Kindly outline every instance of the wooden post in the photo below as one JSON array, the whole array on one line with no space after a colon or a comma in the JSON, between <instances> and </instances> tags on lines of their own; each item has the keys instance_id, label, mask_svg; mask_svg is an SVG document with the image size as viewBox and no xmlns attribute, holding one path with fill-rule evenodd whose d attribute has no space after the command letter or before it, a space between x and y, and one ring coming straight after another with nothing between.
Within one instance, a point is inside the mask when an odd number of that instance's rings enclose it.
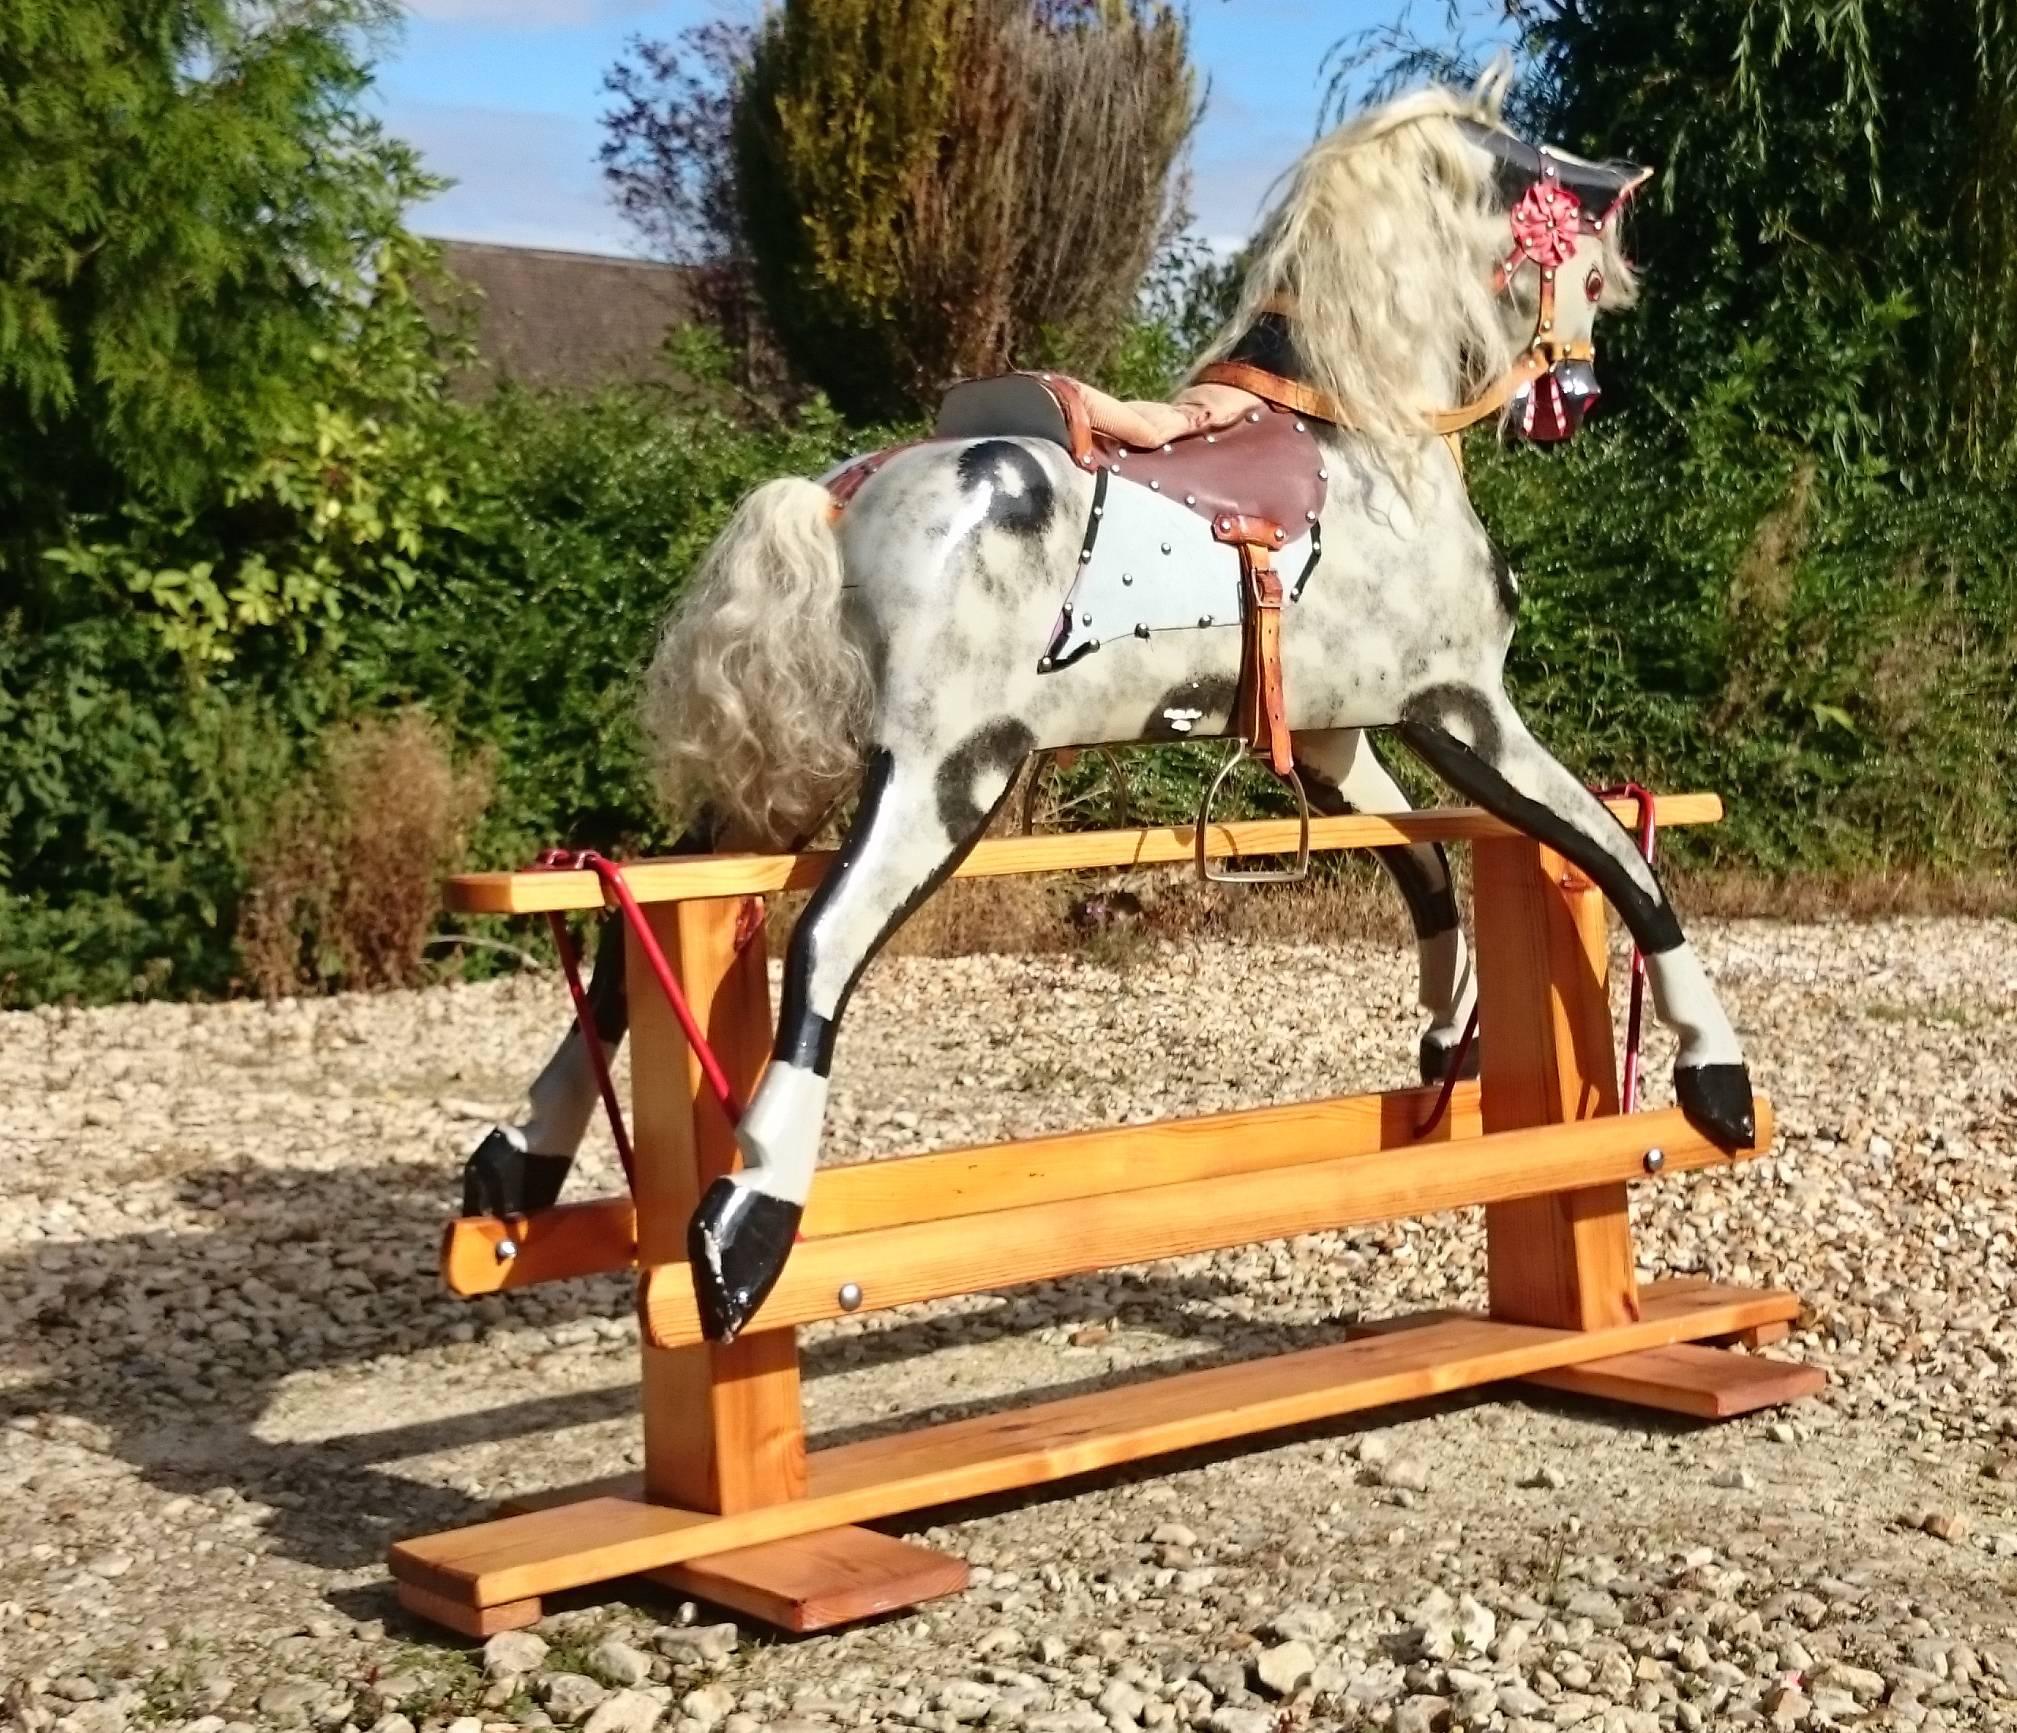
<instances>
[{"instance_id":1,"label":"wooden post","mask_svg":"<svg viewBox=\"0 0 2017 1733\"><path fill-rule=\"evenodd\" d=\"M1477 937L1481 1052L1481 1113L1486 1133L1617 1113L1619 1097L1609 1000L1605 901L1592 884L1558 855L1524 839L1481 841L1474 848L1474 918ZM1586 1330L1611 1328L1640 1318L1625 1185L1614 1183L1491 1206L1487 1211L1490 1311L1494 1318L1513 1323Z\"/></svg>"},{"instance_id":2,"label":"wooden post","mask_svg":"<svg viewBox=\"0 0 2017 1733\"><path fill-rule=\"evenodd\" d=\"M786 1329L750 1334L728 1347L706 1344L671 1350L643 1348L644 1486L648 1499L694 1511L734 1514L804 1496L806 1465L795 1332ZM633 936L627 936L639 1261L642 1268L683 1260L685 1228L703 1190L738 1162L731 1126L707 1088L696 1059ZM736 948L748 898L730 897L647 907L652 928L735 1090L746 1100L767 1060L773 1035L764 946L759 936Z\"/></svg>"}]
</instances>

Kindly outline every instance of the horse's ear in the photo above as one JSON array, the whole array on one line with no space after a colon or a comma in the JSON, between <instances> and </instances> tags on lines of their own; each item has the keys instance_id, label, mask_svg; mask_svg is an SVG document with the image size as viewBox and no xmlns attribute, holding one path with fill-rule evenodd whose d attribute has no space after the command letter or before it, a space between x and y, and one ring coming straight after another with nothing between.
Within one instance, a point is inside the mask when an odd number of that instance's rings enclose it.
<instances>
[{"instance_id":1,"label":"horse's ear","mask_svg":"<svg viewBox=\"0 0 2017 1733\"><path fill-rule=\"evenodd\" d=\"M1635 193L1653 177L1653 169L1621 160L1594 163L1551 154L1549 159L1555 166L1560 182L1576 195L1583 206L1586 218L1601 224L1609 221Z\"/></svg>"},{"instance_id":2,"label":"horse's ear","mask_svg":"<svg viewBox=\"0 0 2017 1733\"><path fill-rule=\"evenodd\" d=\"M1537 180L1552 178L1573 193L1582 205L1587 220L1604 223L1654 174L1652 169L1620 160L1592 162L1554 150L1542 150L1499 127L1461 118L1458 123L1465 136L1492 158L1497 186L1503 203L1512 207Z\"/></svg>"}]
</instances>

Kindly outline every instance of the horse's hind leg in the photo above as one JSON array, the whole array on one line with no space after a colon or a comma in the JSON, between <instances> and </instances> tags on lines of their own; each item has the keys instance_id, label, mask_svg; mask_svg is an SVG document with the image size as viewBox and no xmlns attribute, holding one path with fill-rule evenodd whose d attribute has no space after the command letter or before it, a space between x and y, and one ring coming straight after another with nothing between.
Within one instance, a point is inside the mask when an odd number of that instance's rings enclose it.
<instances>
[{"instance_id":1,"label":"horse's hind leg","mask_svg":"<svg viewBox=\"0 0 2017 1733\"><path fill-rule=\"evenodd\" d=\"M1685 936L1660 883L1608 809L1538 743L1500 690L1446 685L1422 692L1403 706L1399 731L1406 743L1451 784L1491 813L1563 855L1595 882L1621 915L1646 959L1657 1015L1681 1038L1675 1077L1677 1099L1692 1123L1724 1147L1748 1147L1754 1136L1752 1092L1738 1039Z\"/></svg>"},{"instance_id":2,"label":"horse's hind leg","mask_svg":"<svg viewBox=\"0 0 2017 1733\"><path fill-rule=\"evenodd\" d=\"M596 1073L578 1020L568 1031L529 1090L531 1114L519 1125L493 1127L468 1157L463 1174L463 1214L518 1215L550 1207L558 1198L599 1097ZM588 995L592 1021L607 1064L612 1064L627 1029L624 932L621 921L611 918L601 924Z\"/></svg>"},{"instance_id":3,"label":"horse's hind leg","mask_svg":"<svg viewBox=\"0 0 2017 1733\"><path fill-rule=\"evenodd\" d=\"M732 1340L767 1296L787 1261L815 1170L835 1036L847 999L866 964L894 929L948 875L983 832L1034 741L1026 726L1006 719L984 726L948 756L877 749L868 760L859 805L835 864L801 915L788 946L774 1055L736 1131L745 1166L709 1188L689 1226L689 1253L703 1328L713 1340Z\"/></svg>"},{"instance_id":4,"label":"horse's hind leg","mask_svg":"<svg viewBox=\"0 0 2017 1733\"><path fill-rule=\"evenodd\" d=\"M1456 906L1447 856L1439 843L1384 847L1373 851L1398 888L1408 908L1418 946L1420 1003L1433 1018L1419 1045L1420 1072L1424 1083L1442 1082L1454 1060L1475 1003L1475 980ZM1330 814L1389 814L1410 811L1410 802L1357 729L1297 735L1298 764L1313 807ZM1475 1043L1466 1061L1465 1075L1477 1075L1477 1049Z\"/></svg>"}]
</instances>

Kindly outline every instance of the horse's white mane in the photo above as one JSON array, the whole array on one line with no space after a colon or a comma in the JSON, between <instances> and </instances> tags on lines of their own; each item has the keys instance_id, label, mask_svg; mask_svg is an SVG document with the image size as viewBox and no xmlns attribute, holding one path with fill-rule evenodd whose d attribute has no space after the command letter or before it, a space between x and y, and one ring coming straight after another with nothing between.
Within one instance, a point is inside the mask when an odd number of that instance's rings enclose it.
<instances>
[{"instance_id":1,"label":"horse's white mane","mask_svg":"<svg viewBox=\"0 0 2017 1733\"><path fill-rule=\"evenodd\" d=\"M1468 92L1435 86L1364 111L1319 140L1285 176L1286 190L1263 222L1237 311L1202 360L1222 359L1272 300L1292 303L1297 349L1308 382L1341 405L1344 422L1372 445L1376 458L1393 473L1411 472L1424 441L1424 411L1458 406L1511 365L1513 345L1491 275L1508 242L1506 222L1488 157L1463 137L1459 119L1499 126L1509 77L1497 67Z\"/></svg>"}]
</instances>

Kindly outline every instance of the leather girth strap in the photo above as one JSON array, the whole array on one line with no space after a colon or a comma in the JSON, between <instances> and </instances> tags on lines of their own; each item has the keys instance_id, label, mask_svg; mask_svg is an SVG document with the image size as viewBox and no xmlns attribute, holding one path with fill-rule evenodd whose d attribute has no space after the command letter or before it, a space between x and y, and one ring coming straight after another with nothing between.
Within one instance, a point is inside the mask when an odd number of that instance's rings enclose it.
<instances>
[{"instance_id":1,"label":"leather girth strap","mask_svg":"<svg viewBox=\"0 0 2017 1733\"><path fill-rule=\"evenodd\" d=\"M1277 525L1258 517L1225 515L1213 520L1214 538L1239 549L1242 571L1242 665L1235 714L1236 731L1255 755L1266 759L1277 776L1290 776L1294 766L1294 748L1286 710L1281 655L1284 588L1274 561L1275 550L1285 541L1285 532Z\"/></svg>"}]
</instances>

